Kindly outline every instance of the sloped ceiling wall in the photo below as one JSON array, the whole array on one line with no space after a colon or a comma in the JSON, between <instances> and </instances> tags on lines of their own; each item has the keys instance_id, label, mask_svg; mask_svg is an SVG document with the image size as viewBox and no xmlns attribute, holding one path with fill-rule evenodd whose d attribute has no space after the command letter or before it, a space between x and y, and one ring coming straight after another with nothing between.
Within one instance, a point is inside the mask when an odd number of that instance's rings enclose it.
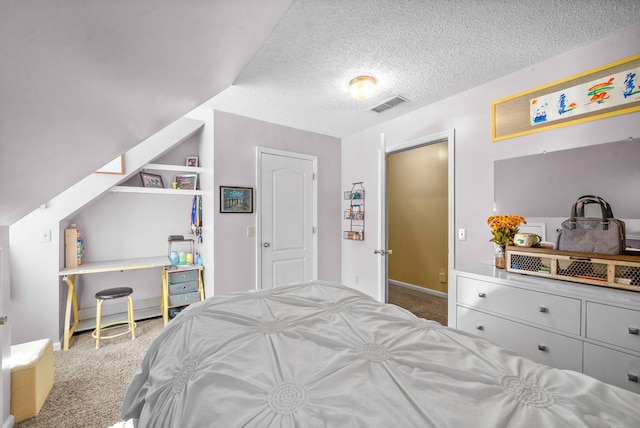
<instances>
[{"instance_id":1,"label":"sloped ceiling wall","mask_svg":"<svg viewBox=\"0 0 640 428\"><path fill-rule=\"evenodd\" d=\"M106 1L101 0L3 0L0 9L0 226L8 226L73 184L215 95L230 85L260 47L286 11L292 0L220 0L212 1L182 0L178 2L169 0Z\"/></svg>"}]
</instances>

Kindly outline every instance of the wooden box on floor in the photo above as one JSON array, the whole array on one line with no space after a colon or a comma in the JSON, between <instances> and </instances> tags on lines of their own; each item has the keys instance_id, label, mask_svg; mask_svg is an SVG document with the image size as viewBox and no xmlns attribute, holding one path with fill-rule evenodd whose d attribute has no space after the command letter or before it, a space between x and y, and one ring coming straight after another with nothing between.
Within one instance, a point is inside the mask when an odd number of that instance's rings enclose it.
<instances>
[{"instance_id":1,"label":"wooden box on floor","mask_svg":"<svg viewBox=\"0 0 640 428\"><path fill-rule=\"evenodd\" d=\"M50 339L44 339L17 345L11 346L11 398L10 411L16 423L35 416L38 414L54 384L54 361L53 346Z\"/></svg>"}]
</instances>

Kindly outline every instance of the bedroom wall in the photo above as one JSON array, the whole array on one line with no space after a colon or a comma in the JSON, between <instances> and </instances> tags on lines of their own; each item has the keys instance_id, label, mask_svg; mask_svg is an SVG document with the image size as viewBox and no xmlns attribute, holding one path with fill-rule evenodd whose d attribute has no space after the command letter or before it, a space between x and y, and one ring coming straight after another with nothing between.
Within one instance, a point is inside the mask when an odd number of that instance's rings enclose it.
<instances>
[{"instance_id":1,"label":"bedroom wall","mask_svg":"<svg viewBox=\"0 0 640 428\"><path fill-rule=\"evenodd\" d=\"M466 241L455 241L455 266L462 266L476 262L490 262L493 254L486 218L493 214L493 164L494 160L622 140L631 137L640 138L640 111L495 142L491 142L491 102L512 95L544 85L640 53L640 26L633 26L613 36L456 95L437 103L343 139L343 186L356 179L378 184L379 148L382 133L388 145L398 144L451 129L455 129L455 229L467 228ZM342 281L373 296L377 295L376 271L379 261L372 253L378 239L380 219L378 213L368 210L373 214L367 218L367 240L363 248L351 242L343 242ZM369 187L367 204L378 203L377 189L375 185Z\"/></svg>"},{"instance_id":2,"label":"bedroom wall","mask_svg":"<svg viewBox=\"0 0 640 428\"><path fill-rule=\"evenodd\" d=\"M341 242L340 139L287 127L219 111L214 111L214 179L216 204L214 210L214 252L215 256L214 291L216 295L256 288L256 244L258 237L247 237L247 227L256 225L257 214L219 214L219 186L243 186L256 188L256 150L258 146L318 156L318 279L339 281L341 273Z\"/></svg>"}]
</instances>

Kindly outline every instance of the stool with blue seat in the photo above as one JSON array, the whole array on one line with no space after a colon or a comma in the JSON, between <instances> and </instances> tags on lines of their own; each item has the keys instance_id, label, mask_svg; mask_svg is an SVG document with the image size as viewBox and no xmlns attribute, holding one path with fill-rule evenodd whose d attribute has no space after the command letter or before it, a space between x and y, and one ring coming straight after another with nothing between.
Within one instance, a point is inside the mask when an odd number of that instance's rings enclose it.
<instances>
[{"instance_id":1,"label":"stool with blue seat","mask_svg":"<svg viewBox=\"0 0 640 428\"><path fill-rule=\"evenodd\" d=\"M134 318L133 301L131 297L133 289L129 287L117 287L99 291L95 295L97 300L96 315L96 327L91 336L96 339L96 349L100 348L100 340L113 338L131 333L131 340L135 339L135 331L136 325ZM102 310L102 303L106 300L115 300L113 299L127 297L127 320L113 322L103 325L101 324ZM115 328L123 325L127 325L128 329L121 332L109 335L102 335L103 330Z\"/></svg>"}]
</instances>

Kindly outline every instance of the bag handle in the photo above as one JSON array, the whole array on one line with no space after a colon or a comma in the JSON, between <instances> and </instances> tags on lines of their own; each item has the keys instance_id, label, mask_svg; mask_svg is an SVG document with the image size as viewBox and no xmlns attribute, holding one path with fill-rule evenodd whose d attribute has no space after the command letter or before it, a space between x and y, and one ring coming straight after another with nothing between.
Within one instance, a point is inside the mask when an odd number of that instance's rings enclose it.
<instances>
[{"instance_id":1,"label":"bag handle","mask_svg":"<svg viewBox=\"0 0 640 428\"><path fill-rule=\"evenodd\" d=\"M610 212L612 216L611 210L608 203L603 199L599 197L590 195L584 195L577 200L572 206L570 219L571 225L571 229L576 229L576 217L584 217L584 207L585 203L598 203L601 208L602 218L602 222L603 230L608 230L609 223L607 217ZM580 215L578 215L578 211L580 211ZM590 202L585 202L588 200Z\"/></svg>"},{"instance_id":2,"label":"bag handle","mask_svg":"<svg viewBox=\"0 0 640 428\"><path fill-rule=\"evenodd\" d=\"M577 199L578 208L577 211L577 215L584 218L584 205L591 203L597 203L604 207L605 213L606 218L615 218L610 205L607 201L602 198L598 196L592 195L583 195Z\"/></svg>"}]
</instances>

